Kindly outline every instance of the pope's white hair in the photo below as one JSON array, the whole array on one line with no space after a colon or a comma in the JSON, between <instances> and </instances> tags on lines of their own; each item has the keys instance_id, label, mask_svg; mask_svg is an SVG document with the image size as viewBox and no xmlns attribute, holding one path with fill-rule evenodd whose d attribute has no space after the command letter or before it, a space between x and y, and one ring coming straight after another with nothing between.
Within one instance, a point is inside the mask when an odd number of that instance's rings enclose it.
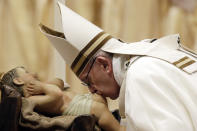
<instances>
[{"instance_id":1,"label":"pope's white hair","mask_svg":"<svg viewBox=\"0 0 197 131\"><path fill-rule=\"evenodd\" d=\"M104 52L106 51L99 50L93 57L93 59L99 56L102 56L112 59L113 55L112 53Z\"/></svg>"}]
</instances>

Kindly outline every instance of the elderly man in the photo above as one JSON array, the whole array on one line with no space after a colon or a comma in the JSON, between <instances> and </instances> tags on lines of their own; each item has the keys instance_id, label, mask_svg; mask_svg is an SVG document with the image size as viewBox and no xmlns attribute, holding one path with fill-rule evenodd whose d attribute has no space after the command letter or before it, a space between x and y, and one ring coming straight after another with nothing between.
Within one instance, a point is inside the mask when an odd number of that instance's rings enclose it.
<instances>
[{"instance_id":1,"label":"elderly man","mask_svg":"<svg viewBox=\"0 0 197 131\"><path fill-rule=\"evenodd\" d=\"M158 39L148 39L138 42L128 44L111 37L111 36L98 27L89 22L65 6L60 3L59 4L62 16L62 25L64 33L54 31L42 25L41 26L41 30L48 38L54 46L59 52L76 75L82 80L84 84L88 86L91 92L99 94L105 97L109 97L112 99L120 98L120 111L125 121L126 130L131 131L197 131L197 89L196 85L197 77L197 55L181 46L179 35L174 35L168 36Z\"/></svg>"}]
</instances>

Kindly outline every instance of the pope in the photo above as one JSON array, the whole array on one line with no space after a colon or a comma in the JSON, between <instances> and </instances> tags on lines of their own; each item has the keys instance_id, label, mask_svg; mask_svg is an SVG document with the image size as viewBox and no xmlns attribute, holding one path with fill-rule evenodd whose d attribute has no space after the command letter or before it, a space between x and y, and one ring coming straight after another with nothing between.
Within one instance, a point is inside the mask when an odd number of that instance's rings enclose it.
<instances>
[{"instance_id":1,"label":"pope","mask_svg":"<svg viewBox=\"0 0 197 131\"><path fill-rule=\"evenodd\" d=\"M105 97L110 97L111 99L115 99L119 98L119 108L122 118L122 122L128 131L197 131L197 87L196 83L197 79L197 55L189 50L182 46L179 35L173 35L167 36L157 39L148 39L132 43L126 43L114 38L100 28L85 19L64 5L59 3L61 14L63 32L58 32L50 29L44 25L40 25L41 31L45 34L67 63L79 79L86 85L92 93L96 93Z\"/></svg>"}]
</instances>

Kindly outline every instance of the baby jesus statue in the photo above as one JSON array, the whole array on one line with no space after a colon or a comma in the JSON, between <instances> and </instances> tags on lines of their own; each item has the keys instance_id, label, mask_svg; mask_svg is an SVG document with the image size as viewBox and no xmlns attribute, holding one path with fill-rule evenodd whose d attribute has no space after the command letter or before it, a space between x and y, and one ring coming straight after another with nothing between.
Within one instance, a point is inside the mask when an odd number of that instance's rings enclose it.
<instances>
[{"instance_id":1,"label":"baby jesus statue","mask_svg":"<svg viewBox=\"0 0 197 131\"><path fill-rule=\"evenodd\" d=\"M118 131L125 130L123 126L121 126L111 113L108 108L106 99L99 95L93 94L87 93L89 94L79 94L75 92L69 88L64 91L63 92L64 84L63 80L56 78L52 80L48 81L40 81L36 74L28 72L24 67L18 67L9 71L2 76L1 81L5 84L9 86L13 87L19 92L27 99L33 103L35 104L35 110L39 112L50 113L48 114L65 115L77 115L90 114L94 115L97 119L98 125L102 128L107 131Z\"/></svg>"}]
</instances>

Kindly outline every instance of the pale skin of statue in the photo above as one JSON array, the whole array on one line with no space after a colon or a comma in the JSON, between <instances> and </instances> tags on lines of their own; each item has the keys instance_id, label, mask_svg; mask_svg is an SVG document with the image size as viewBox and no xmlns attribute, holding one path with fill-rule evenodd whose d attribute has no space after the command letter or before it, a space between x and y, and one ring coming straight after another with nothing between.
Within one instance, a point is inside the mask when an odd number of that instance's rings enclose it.
<instances>
[{"instance_id":1,"label":"pale skin of statue","mask_svg":"<svg viewBox=\"0 0 197 131\"><path fill-rule=\"evenodd\" d=\"M35 105L36 110L43 112L61 115L65 110L72 99L77 93L72 90L68 89L66 91L62 91L64 84L62 80L56 78L52 80L48 81L40 81L35 74L31 73L30 73L23 68L17 68L17 71L18 77L13 80L14 83L18 85L23 85L23 88L24 96L35 104L36 106ZM99 95L95 94L93 94L92 99L93 97L93 101L91 107L90 114L91 114L95 115L98 121L99 126L103 128L104 130L109 131L120 131L125 130L123 126L120 126L119 122L115 119L109 110L107 104L106 99Z\"/></svg>"}]
</instances>

